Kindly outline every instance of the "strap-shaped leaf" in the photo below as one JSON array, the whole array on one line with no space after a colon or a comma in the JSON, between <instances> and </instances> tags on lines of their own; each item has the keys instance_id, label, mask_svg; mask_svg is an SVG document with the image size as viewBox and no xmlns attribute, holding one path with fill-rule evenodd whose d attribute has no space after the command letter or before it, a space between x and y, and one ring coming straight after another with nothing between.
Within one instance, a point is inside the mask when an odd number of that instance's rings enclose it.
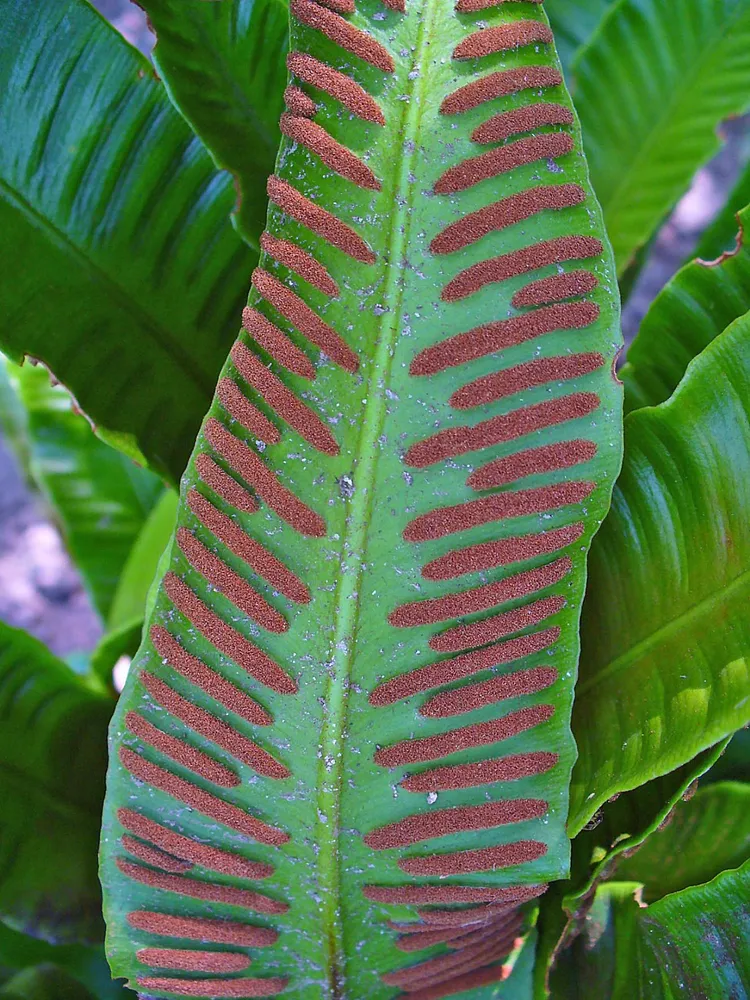
<instances>
[{"instance_id":1,"label":"strap-shaped leaf","mask_svg":"<svg viewBox=\"0 0 750 1000\"><path fill-rule=\"evenodd\" d=\"M573 69L575 55L587 43L610 9L615 6L616 0L547 0L546 11L555 34L556 47L567 75Z\"/></svg>"},{"instance_id":2,"label":"strap-shaped leaf","mask_svg":"<svg viewBox=\"0 0 750 1000\"><path fill-rule=\"evenodd\" d=\"M620 340L614 270L546 20L539 4L411 0L404 11L371 0L327 6L294 0L290 88L277 175L269 180L271 211L242 336L233 350L183 484L178 530L150 626L114 723L103 861L112 968L154 996L339 996L391 998L404 989L420 1000L479 988L503 978L502 961L524 923L516 908L568 870L567 789L575 751L569 728L586 549L607 508L619 462L621 390L610 369Z\"/></svg>"}]
</instances>

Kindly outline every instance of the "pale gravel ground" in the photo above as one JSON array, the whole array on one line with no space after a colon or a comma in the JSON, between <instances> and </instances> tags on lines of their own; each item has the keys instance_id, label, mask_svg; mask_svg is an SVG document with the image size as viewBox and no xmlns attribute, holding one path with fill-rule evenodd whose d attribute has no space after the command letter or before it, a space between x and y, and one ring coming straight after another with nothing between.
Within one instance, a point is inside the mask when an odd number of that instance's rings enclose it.
<instances>
[{"instance_id":1,"label":"pale gravel ground","mask_svg":"<svg viewBox=\"0 0 750 1000\"><path fill-rule=\"evenodd\" d=\"M43 640L57 653L63 656L92 649L101 633L101 627L56 529L50 521L41 501L30 493L19 472L15 459L0 441L0 619L26 629ZM623 318L626 335L631 339L652 298L690 253L702 229L719 209L736 174L740 151L749 134L746 120L729 126L726 150L709 169L700 173L690 193L683 199L657 241L649 264L637 283ZM143 12L127 0L92 0L93 4L135 45L148 55L154 41Z\"/></svg>"}]
</instances>

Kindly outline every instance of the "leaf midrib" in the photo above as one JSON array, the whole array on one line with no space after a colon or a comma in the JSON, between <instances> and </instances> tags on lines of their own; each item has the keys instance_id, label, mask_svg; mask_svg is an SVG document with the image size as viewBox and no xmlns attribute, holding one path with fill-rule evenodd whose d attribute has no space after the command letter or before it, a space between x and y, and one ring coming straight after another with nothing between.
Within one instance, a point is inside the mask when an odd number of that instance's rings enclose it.
<instances>
[{"instance_id":1,"label":"leaf midrib","mask_svg":"<svg viewBox=\"0 0 750 1000\"><path fill-rule=\"evenodd\" d=\"M354 494L341 543L342 565L335 596L333 655L325 699L327 714L321 733L317 804L318 877L322 900L324 932L329 945L329 984L333 1000L339 1000L339 974L343 975L346 965L341 900L339 838L344 762L343 748L348 706L349 681L356 656L356 642L370 518L380 450L378 445L387 412L387 393L402 314L404 284L399 282L399 266L411 232L412 206L417 195L408 178L417 155L426 73L421 73L410 85L399 127L393 134L400 138L400 156L388 231L381 255L385 271L384 303L393 305L380 322L380 333L369 375L361 434L354 456ZM413 66L425 65L426 50L435 10L434 0L426 0L413 57ZM329 760L335 761L330 773L326 768ZM412 141L405 153L406 137Z\"/></svg>"},{"instance_id":2,"label":"leaf midrib","mask_svg":"<svg viewBox=\"0 0 750 1000\"><path fill-rule=\"evenodd\" d=\"M690 81L688 88L674 88L675 100L664 102L662 113L647 132L643 142L639 146L627 170L620 175L621 179L609 196L599 196L606 217L610 217L617 209L622 192L633 187L633 176L637 174L640 163L647 159L652 150L660 145L660 140L669 130L665 127L676 110L682 107L687 101L686 95L693 94L700 80L705 78L705 71L703 67L716 61L716 47L724 43L731 33L736 22L747 16L747 10L740 6L724 27L719 29L714 37L714 42L704 50L704 56L691 66L691 72L678 74L682 81L689 75ZM718 143L717 137L712 133L713 143Z\"/></svg>"},{"instance_id":3,"label":"leaf midrib","mask_svg":"<svg viewBox=\"0 0 750 1000\"><path fill-rule=\"evenodd\" d=\"M600 683L629 665L643 658L664 640L668 638L713 609L746 585L750 587L750 568L736 577L729 583L708 595L642 639L603 667L591 678L576 688L576 698L578 699Z\"/></svg>"},{"instance_id":4,"label":"leaf midrib","mask_svg":"<svg viewBox=\"0 0 750 1000\"><path fill-rule=\"evenodd\" d=\"M53 223L51 219L32 206L21 192L0 176L0 192L9 206L24 216L31 225L40 229L65 252L70 255L83 270L91 275L95 281L104 286L115 302L137 321L143 330L164 350L168 353L184 374L206 398L207 406L213 393L214 385L203 370L189 355L173 337L168 329L160 325L156 318L141 308L128 291L117 283L110 274L83 252L66 233Z\"/></svg>"}]
</instances>

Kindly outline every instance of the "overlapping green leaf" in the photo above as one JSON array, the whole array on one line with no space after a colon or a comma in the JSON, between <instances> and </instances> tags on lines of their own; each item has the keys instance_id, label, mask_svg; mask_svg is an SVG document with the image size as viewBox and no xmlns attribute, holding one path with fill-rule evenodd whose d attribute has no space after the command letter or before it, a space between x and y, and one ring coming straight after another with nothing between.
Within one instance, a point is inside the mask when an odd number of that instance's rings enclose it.
<instances>
[{"instance_id":1,"label":"overlapping green leaf","mask_svg":"<svg viewBox=\"0 0 750 1000\"><path fill-rule=\"evenodd\" d=\"M750 7L742 0L620 0L576 63L576 105L581 118L594 186L605 213L605 219L621 274L688 186L696 169L720 147L716 129L721 121L750 107Z\"/></svg>"},{"instance_id":2,"label":"overlapping green leaf","mask_svg":"<svg viewBox=\"0 0 750 1000\"><path fill-rule=\"evenodd\" d=\"M278 125L287 77L285 58L288 42L288 5L285 0L223 0L217 4L199 0L140 0L158 37L153 59L174 103L210 150L218 166L231 171L236 178L239 207L235 220L242 236L256 249L268 208L265 186L267 176L272 173L281 136Z\"/></svg>"},{"instance_id":3,"label":"overlapping green leaf","mask_svg":"<svg viewBox=\"0 0 750 1000\"><path fill-rule=\"evenodd\" d=\"M574 59L580 48L588 42L606 14L615 4L615 0L546 0L545 8L555 35L555 42L561 61L572 86L575 98L575 79L572 75Z\"/></svg>"},{"instance_id":4,"label":"overlapping green leaf","mask_svg":"<svg viewBox=\"0 0 750 1000\"><path fill-rule=\"evenodd\" d=\"M74 411L70 397L63 387L51 385L49 374L43 367L27 364L20 368L8 362L7 374L22 406L26 423L25 448L28 453L28 471L48 502L51 514L61 528L67 547L80 572L93 603L103 618L107 617L130 551L163 488L159 478L98 439L83 415ZM5 395L0 406L12 405Z\"/></svg>"},{"instance_id":5,"label":"overlapping green leaf","mask_svg":"<svg viewBox=\"0 0 750 1000\"><path fill-rule=\"evenodd\" d=\"M5 135L14 139L0 144L0 225L8 255L0 272L0 347L17 362L27 354L44 361L102 433L116 436L132 452L142 452L154 469L176 481L182 472L221 365L238 326L253 257L234 232L228 218L234 201L230 177L217 173L203 147L172 106L148 63L82 0L40 4L33 0L7 0L0 8L0 107Z\"/></svg>"},{"instance_id":6,"label":"overlapping green leaf","mask_svg":"<svg viewBox=\"0 0 750 1000\"><path fill-rule=\"evenodd\" d=\"M651 902L664 896L711 880L725 870L739 867L750 859L750 785L737 782L722 782L703 787L688 801L679 805L668 825L651 836L635 854L618 865L616 873L617 880L637 882L644 884L643 900Z\"/></svg>"},{"instance_id":7,"label":"overlapping green leaf","mask_svg":"<svg viewBox=\"0 0 750 1000\"><path fill-rule=\"evenodd\" d=\"M0 623L0 783L3 791L0 815L0 918L13 928L56 943L96 941L102 936L101 898L96 869L100 816L106 765L106 731L113 704L109 697L94 690L30 635Z\"/></svg>"},{"instance_id":8,"label":"overlapping green leaf","mask_svg":"<svg viewBox=\"0 0 750 1000\"><path fill-rule=\"evenodd\" d=\"M667 403L631 414L626 420L626 458L609 513L590 556L590 578L582 623L582 649L574 722L580 756L573 775L570 830L575 835L608 798L671 771L750 720L750 627L745 611L750 590L750 520L750 314L738 319L693 362L679 388Z\"/></svg>"},{"instance_id":9,"label":"overlapping green leaf","mask_svg":"<svg viewBox=\"0 0 750 1000\"><path fill-rule=\"evenodd\" d=\"M637 336L628 351L627 362L619 373L625 388L626 411L661 403L670 396L682 378L690 362L732 322L750 309L750 231L750 209L743 209L735 226L738 239L735 251L710 264L697 259L683 267L658 295L642 322Z\"/></svg>"},{"instance_id":10,"label":"overlapping green leaf","mask_svg":"<svg viewBox=\"0 0 750 1000\"><path fill-rule=\"evenodd\" d=\"M345 23L370 34L368 66L311 27L294 22L294 47L352 77L382 110L384 125L359 91L359 121L316 84L315 131L308 118L290 122L277 167L281 179L330 215L323 226L311 222L310 209L282 211L285 188L277 184L267 229L328 269L328 281L301 279L311 264L289 264L289 245L265 254L249 304L280 329L303 354L261 353L248 336L227 368L183 484L177 539L170 547L146 636L112 725L113 752L104 830L102 871L113 970L160 996L170 991L136 956L154 938L127 921L135 909L247 920L246 910L196 898L190 880L244 889L248 883L199 865L185 871L184 899L135 867L140 856L121 841L134 810L190 838L275 867L256 890L291 908L257 919L282 931L277 945L252 951L251 977L287 977L298 1000L338 994L389 1000L399 987L379 977L411 963L394 946L388 919L416 917L414 907L372 903L363 887L425 884L418 867L444 864L446 851L505 849L528 840L528 861L490 864L448 878L447 885L535 885L567 873L567 786L574 750L569 727L587 546L606 511L620 459L620 388L610 373L620 336L614 269L574 125L551 139L566 150L550 163L548 154L503 173L502 196L522 195L534 186L568 184L569 203L552 212L541 206L518 225L499 226L443 254L430 246L448 226L498 200L498 181L489 177L440 193L439 178L481 151L471 133L493 113L524 107L539 96L524 90L458 113L445 113L458 89L491 69L559 66L550 47L517 44L480 62L451 57L485 20L494 27L545 18L541 6L501 4L476 16L457 13L454 0L418 0L404 12L363 2ZM444 662L430 640L451 625L529 606L541 591L551 598L549 645L514 661L507 671L555 664L558 681L507 702L489 699L446 720L418 710L431 693L421 687L378 706L374 689L416 667ZM480 286L464 302L444 293L446 282L476 263L564 236L596 237L585 265L597 278L590 302L560 307L548 333L461 361L460 353L429 370L445 337L521 314L511 299L534 278L556 276L555 265ZM401 741L446 734L459 726L488 723L514 710L555 704L549 718L508 738L447 752L451 765L540 750L558 754L516 781L442 788L432 796L399 787L410 768L399 758ZM581 535L555 551L466 571L465 579L422 577L423 564L464 546L564 528L580 524ZM160 680L275 755L291 774L277 779L255 771L229 747L161 710L144 689ZM487 437L454 455L422 458L425 441L439 429L475 428L483 420L564 398L570 416L509 440ZM293 570L312 593L296 606L255 574L209 522L207 499ZM370 833L419 815L445 823L447 810L504 801L534 799L543 819L521 818L458 830L436 827L391 848ZM596 444L576 466L523 470L502 485L473 490L466 477L478 464L579 438ZM548 381L502 394L468 414L448 401L470 380L539 359L555 359ZM404 604L457 595L529 570L539 570L546 583L476 611L404 614ZM254 696L273 717L272 727L256 727L220 702L208 682L193 683L176 664L182 648ZM274 844L254 843L207 812L175 805L192 784L284 831ZM237 774L222 788L127 728L130 711ZM211 584L212 568L195 558L197 540L257 589L286 620L276 628L250 621L234 584ZM178 580L214 611L239 641L251 641L300 686L249 669L241 646L228 647L216 618L206 619ZM468 524L449 508L486 496L512 504L549 487L511 515ZM261 496L261 508L251 515L219 488L205 459L217 461ZM254 474L220 444L231 433L248 462L261 461L296 498L275 499L260 465ZM256 419L235 388L282 429L257 448ZM298 5L300 18L346 31L318 5ZM571 352L581 352L586 364L559 383L556 368ZM330 327L323 357L315 347L317 326L307 310ZM567 92L551 83L548 100L571 107ZM441 519L439 530L420 537L427 516ZM298 373L313 361L314 382ZM166 771L189 783L168 786ZM246 319L264 344L256 316ZM509 624L508 637L526 628ZM345 179L349 167L362 184Z\"/></svg>"}]
</instances>

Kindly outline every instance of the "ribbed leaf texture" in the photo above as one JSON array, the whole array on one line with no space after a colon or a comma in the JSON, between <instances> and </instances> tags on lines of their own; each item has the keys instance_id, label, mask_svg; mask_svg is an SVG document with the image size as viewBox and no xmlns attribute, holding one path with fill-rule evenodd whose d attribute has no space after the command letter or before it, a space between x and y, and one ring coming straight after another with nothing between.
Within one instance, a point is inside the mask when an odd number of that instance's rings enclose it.
<instances>
[{"instance_id":1,"label":"ribbed leaf texture","mask_svg":"<svg viewBox=\"0 0 750 1000\"><path fill-rule=\"evenodd\" d=\"M587 546L606 511L620 460L621 388L611 373L620 335L614 267L583 160L579 131L539 3L415 0L404 11L370 0L323 5L293 0L289 103L277 173L268 183L271 210L242 334L228 362L184 480L178 527L148 632L115 720L102 863L112 968L149 996L360 998L484 996L509 972L503 962L524 929L524 904L568 871L567 788L575 750L569 727Z\"/></svg>"}]
</instances>

